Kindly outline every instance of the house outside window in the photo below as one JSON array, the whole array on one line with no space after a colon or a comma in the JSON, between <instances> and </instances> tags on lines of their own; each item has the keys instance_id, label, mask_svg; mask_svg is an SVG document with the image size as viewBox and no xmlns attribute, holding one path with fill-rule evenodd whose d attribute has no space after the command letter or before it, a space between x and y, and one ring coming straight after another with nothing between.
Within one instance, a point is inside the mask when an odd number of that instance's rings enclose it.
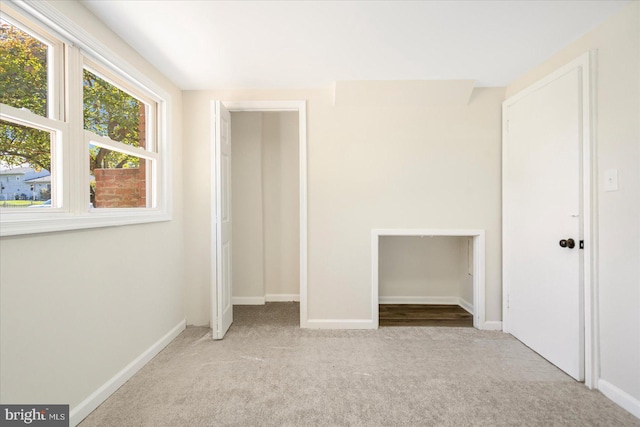
<instances>
[{"instance_id":1,"label":"house outside window","mask_svg":"<svg viewBox=\"0 0 640 427\"><path fill-rule=\"evenodd\" d=\"M170 220L169 151L166 122L170 108L170 96L119 58L109 58L98 41L73 37L73 33L87 36L68 22L55 22L55 13L43 25L42 17L48 13L46 4L34 3L3 3L0 17L0 178L14 176L16 185L4 184L0 190L0 235L5 235ZM42 209L30 209L34 205L41 205Z\"/></svg>"}]
</instances>

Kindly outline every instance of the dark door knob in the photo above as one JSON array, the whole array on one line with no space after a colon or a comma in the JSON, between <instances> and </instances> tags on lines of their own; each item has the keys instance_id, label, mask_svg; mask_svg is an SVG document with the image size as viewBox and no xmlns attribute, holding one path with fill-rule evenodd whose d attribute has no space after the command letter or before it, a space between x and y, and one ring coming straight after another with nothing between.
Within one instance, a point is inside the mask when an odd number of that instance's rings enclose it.
<instances>
[{"instance_id":1,"label":"dark door knob","mask_svg":"<svg viewBox=\"0 0 640 427\"><path fill-rule=\"evenodd\" d=\"M563 239L559 241L559 243L560 247L572 249L575 247L575 243L574 239L568 238L570 239Z\"/></svg>"}]
</instances>

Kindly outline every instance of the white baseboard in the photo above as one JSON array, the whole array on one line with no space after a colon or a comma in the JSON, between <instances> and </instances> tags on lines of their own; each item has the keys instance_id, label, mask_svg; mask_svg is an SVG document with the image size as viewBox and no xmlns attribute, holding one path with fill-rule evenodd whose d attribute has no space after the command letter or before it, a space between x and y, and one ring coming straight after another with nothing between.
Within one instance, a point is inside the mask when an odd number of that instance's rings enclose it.
<instances>
[{"instance_id":1,"label":"white baseboard","mask_svg":"<svg viewBox=\"0 0 640 427\"><path fill-rule=\"evenodd\" d=\"M482 330L498 331L502 331L502 322L500 321L485 321L483 325L479 328Z\"/></svg>"},{"instance_id":2,"label":"white baseboard","mask_svg":"<svg viewBox=\"0 0 640 427\"><path fill-rule=\"evenodd\" d=\"M607 381L600 378L597 383L597 389L603 394L618 405L629 412L636 417L640 419L640 401Z\"/></svg>"},{"instance_id":3,"label":"white baseboard","mask_svg":"<svg viewBox=\"0 0 640 427\"><path fill-rule=\"evenodd\" d=\"M235 305L264 305L265 303L265 297L232 297L232 304Z\"/></svg>"},{"instance_id":4,"label":"white baseboard","mask_svg":"<svg viewBox=\"0 0 640 427\"><path fill-rule=\"evenodd\" d=\"M462 298L458 298L458 305L461 307L469 313L473 315L474 313L474 305L471 303Z\"/></svg>"},{"instance_id":5,"label":"white baseboard","mask_svg":"<svg viewBox=\"0 0 640 427\"><path fill-rule=\"evenodd\" d=\"M299 294L267 294L263 297L232 297L232 305L263 305L267 302L293 302L291 301L299 302L300 298Z\"/></svg>"},{"instance_id":6,"label":"white baseboard","mask_svg":"<svg viewBox=\"0 0 640 427\"><path fill-rule=\"evenodd\" d=\"M300 295L298 294L266 294L265 297L266 302L299 302L300 300Z\"/></svg>"},{"instance_id":7,"label":"white baseboard","mask_svg":"<svg viewBox=\"0 0 640 427\"><path fill-rule=\"evenodd\" d=\"M449 305L458 305L471 314L474 314L474 306L470 303L462 298L455 296L442 296L438 297L432 296L379 296L379 304L404 304Z\"/></svg>"},{"instance_id":8,"label":"white baseboard","mask_svg":"<svg viewBox=\"0 0 640 427\"><path fill-rule=\"evenodd\" d=\"M379 296L379 304L432 304L453 305L457 305L459 299L458 297L444 296L437 297L435 296Z\"/></svg>"},{"instance_id":9,"label":"white baseboard","mask_svg":"<svg viewBox=\"0 0 640 427\"><path fill-rule=\"evenodd\" d=\"M313 329L377 329L377 325L372 319L346 319L342 320L336 319L309 319L306 323L306 328Z\"/></svg>"},{"instance_id":10,"label":"white baseboard","mask_svg":"<svg viewBox=\"0 0 640 427\"><path fill-rule=\"evenodd\" d=\"M77 425L127 381L183 331L186 327L186 319L182 321L125 367L70 411L70 426L73 427Z\"/></svg>"}]
</instances>

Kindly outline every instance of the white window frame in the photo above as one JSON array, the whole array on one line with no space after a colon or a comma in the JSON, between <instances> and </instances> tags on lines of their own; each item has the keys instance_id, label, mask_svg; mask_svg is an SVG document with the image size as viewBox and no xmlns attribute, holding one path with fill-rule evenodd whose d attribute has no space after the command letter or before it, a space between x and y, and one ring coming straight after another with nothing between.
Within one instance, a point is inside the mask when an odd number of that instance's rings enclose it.
<instances>
[{"instance_id":1,"label":"white window frame","mask_svg":"<svg viewBox=\"0 0 640 427\"><path fill-rule=\"evenodd\" d=\"M158 166L161 161L161 157L157 151L158 146L157 139L158 135L157 122L158 105L161 101L152 94L144 93L138 88L133 86L125 80L120 79L107 69L86 57L83 57L83 68L89 71L101 79L114 86L133 97L146 106L145 130L145 148L131 146L94 133L84 129L84 146L87 150L90 144L133 156L150 161L150 167L146 167L147 207L141 208L96 208L90 207L90 212L119 212L124 209L135 210L156 208L158 196L157 191ZM85 157L89 159L88 150Z\"/></svg>"},{"instance_id":2,"label":"white window frame","mask_svg":"<svg viewBox=\"0 0 640 427\"><path fill-rule=\"evenodd\" d=\"M51 164L56 166L51 168L52 186L51 192L53 203L51 207L46 209L47 213L54 213L58 214L63 211L62 206L67 206L64 202L64 194L65 182L68 182L68 172L65 172L65 164L63 144L64 144L64 135L68 134L69 126L63 121L51 119L35 114L28 110L19 109L2 104L2 119L9 122L24 125L36 129L50 132L54 135L51 141ZM30 217L37 218L42 217L35 212L26 211L25 209L12 209L8 210L3 210L0 216L0 235L4 235L5 225L21 219L26 219ZM18 176L15 180L19 180Z\"/></svg>"},{"instance_id":3,"label":"white window frame","mask_svg":"<svg viewBox=\"0 0 640 427\"><path fill-rule=\"evenodd\" d=\"M56 137L52 144L52 159L57 167L52 167L52 191L55 191L54 205L46 209L3 209L0 215L0 236L4 236L145 223L171 220L171 178L170 121L172 105L170 94L127 62L114 53L47 2L29 0L3 3L2 12L19 25L35 32L39 36L45 36L47 44L54 43L54 49L49 49L54 72L49 77L49 113L50 118L39 116L29 111L2 105L1 113L6 121L28 124L37 128L54 132ZM155 106L147 111L147 143L145 149L129 146L94 134L83 129L83 70L84 66L91 71L96 70L98 74L147 104ZM148 188L152 203L147 208L91 208L89 204L89 142L139 157L151 161L151 168L147 168Z\"/></svg>"}]
</instances>

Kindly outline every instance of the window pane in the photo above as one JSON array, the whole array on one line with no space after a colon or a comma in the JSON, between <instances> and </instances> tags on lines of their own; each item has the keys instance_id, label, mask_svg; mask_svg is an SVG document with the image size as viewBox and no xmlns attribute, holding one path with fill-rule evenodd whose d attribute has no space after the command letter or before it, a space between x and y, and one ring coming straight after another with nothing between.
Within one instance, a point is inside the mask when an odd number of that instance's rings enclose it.
<instances>
[{"instance_id":1,"label":"window pane","mask_svg":"<svg viewBox=\"0 0 640 427\"><path fill-rule=\"evenodd\" d=\"M83 85L84 117L84 129L91 131L101 136L107 137L113 140L137 147L145 148L146 130L146 105L137 99L89 71L85 69Z\"/></svg>"},{"instance_id":2,"label":"window pane","mask_svg":"<svg viewBox=\"0 0 640 427\"><path fill-rule=\"evenodd\" d=\"M42 169L51 170L51 144L53 132L43 130L13 123L4 120L0 120L0 166L10 167L29 165L38 170Z\"/></svg>"},{"instance_id":3,"label":"window pane","mask_svg":"<svg viewBox=\"0 0 640 427\"><path fill-rule=\"evenodd\" d=\"M26 207L30 206L51 207L51 142L53 133L0 120L0 208Z\"/></svg>"},{"instance_id":4,"label":"window pane","mask_svg":"<svg viewBox=\"0 0 640 427\"><path fill-rule=\"evenodd\" d=\"M25 108L38 115L47 117L48 85L47 54L48 46L12 24L0 19L0 102L18 108Z\"/></svg>"},{"instance_id":5,"label":"window pane","mask_svg":"<svg viewBox=\"0 0 640 427\"><path fill-rule=\"evenodd\" d=\"M91 170L92 176L90 190L92 206L96 208L143 208L148 206L147 189L147 175L151 170L151 161L90 144L91 162L94 166Z\"/></svg>"}]
</instances>

